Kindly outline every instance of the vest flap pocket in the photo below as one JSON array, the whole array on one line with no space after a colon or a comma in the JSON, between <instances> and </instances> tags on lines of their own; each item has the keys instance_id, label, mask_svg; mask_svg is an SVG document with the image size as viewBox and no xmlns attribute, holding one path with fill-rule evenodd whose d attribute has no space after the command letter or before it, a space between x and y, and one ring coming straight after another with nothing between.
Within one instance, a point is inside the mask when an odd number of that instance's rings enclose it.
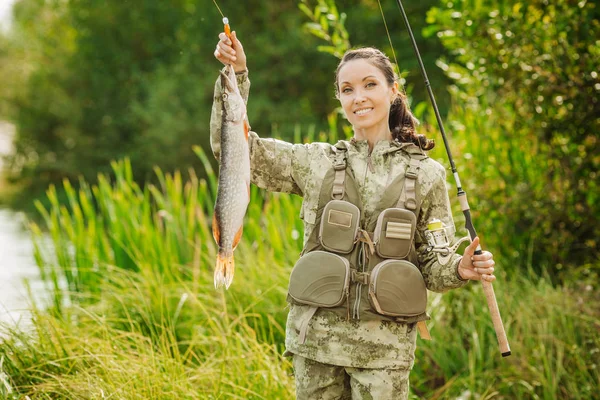
<instances>
[{"instance_id":1,"label":"vest flap pocket","mask_svg":"<svg viewBox=\"0 0 600 400\"><path fill-rule=\"evenodd\" d=\"M348 260L338 255L323 251L317 250L306 254L299 259L291 272L289 284L288 293L293 300L297 303L319 307L334 307L339 305L346 299L350 276L350 268Z\"/></svg>"},{"instance_id":2,"label":"vest flap pocket","mask_svg":"<svg viewBox=\"0 0 600 400\"><path fill-rule=\"evenodd\" d=\"M415 265L405 260L386 260L377 264L371 273L369 288L369 298L371 305L379 314L396 317L409 317L418 316L425 313L427 304L427 292L424 280L421 273Z\"/></svg>"},{"instance_id":3,"label":"vest flap pocket","mask_svg":"<svg viewBox=\"0 0 600 400\"><path fill-rule=\"evenodd\" d=\"M374 233L375 248L379 256L383 258L389 258L402 259L408 257L411 249L416 227L416 218L414 213L408 210L397 208L387 208L379 215Z\"/></svg>"},{"instance_id":4,"label":"vest flap pocket","mask_svg":"<svg viewBox=\"0 0 600 400\"><path fill-rule=\"evenodd\" d=\"M352 251L356 239L359 226L360 212L357 206L347 201L337 200L331 200L325 206L321 218L319 230L319 239L322 246L327 250L339 253L346 254Z\"/></svg>"}]
</instances>

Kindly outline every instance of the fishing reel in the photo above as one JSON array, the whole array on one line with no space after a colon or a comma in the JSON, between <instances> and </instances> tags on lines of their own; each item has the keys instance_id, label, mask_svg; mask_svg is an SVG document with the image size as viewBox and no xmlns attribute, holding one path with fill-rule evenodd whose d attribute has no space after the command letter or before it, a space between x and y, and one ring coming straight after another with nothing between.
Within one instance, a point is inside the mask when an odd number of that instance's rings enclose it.
<instances>
[{"instance_id":1,"label":"fishing reel","mask_svg":"<svg viewBox=\"0 0 600 400\"><path fill-rule=\"evenodd\" d=\"M437 253L438 262L442 265L446 265L455 253L461 244L466 241L470 241L470 237L464 237L458 240L454 245L450 246L447 232L442 221L433 218L429 223L427 229L424 233L428 243L427 251Z\"/></svg>"}]
</instances>

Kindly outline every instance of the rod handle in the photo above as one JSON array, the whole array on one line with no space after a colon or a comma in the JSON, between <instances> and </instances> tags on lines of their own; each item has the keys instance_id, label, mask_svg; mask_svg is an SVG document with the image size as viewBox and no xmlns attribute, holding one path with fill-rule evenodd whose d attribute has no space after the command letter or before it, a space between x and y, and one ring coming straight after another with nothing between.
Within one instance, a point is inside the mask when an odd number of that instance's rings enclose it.
<instances>
[{"instance_id":1,"label":"rod handle","mask_svg":"<svg viewBox=\"0 0 600 400\"><path fill-rule=\"evenodd\" d=\"M511 351L501 317L492 283L484 280L482 280L483 289L486 299L495 331L501 353L503 357L511 356Z\"/></svg>"}]
</instances>

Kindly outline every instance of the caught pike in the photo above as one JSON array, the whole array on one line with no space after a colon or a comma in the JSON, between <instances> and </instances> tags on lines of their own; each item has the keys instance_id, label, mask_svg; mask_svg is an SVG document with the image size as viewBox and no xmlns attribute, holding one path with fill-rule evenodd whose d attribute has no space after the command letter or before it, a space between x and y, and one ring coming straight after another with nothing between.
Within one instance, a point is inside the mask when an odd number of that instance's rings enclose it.
<instances>
[{"instance_id":1,"label":"caught pike","mask_svg":"<svg viewBox=\"0 0 600 400\"><path fill-rule=\"evenodd\" d=\"M228 65L225 73L221 71L221 80L224 91L222 102L221 142L220 165L217 195L213 219L213 236L219 247L214 278L215 289L221 286L229 287L233 279L235 263L233 253L242 236L243 226L243 221L250 199L250 161L248 137L249 129L245 103L240 93L233 67Z\"/></svg>"}]
</instances>

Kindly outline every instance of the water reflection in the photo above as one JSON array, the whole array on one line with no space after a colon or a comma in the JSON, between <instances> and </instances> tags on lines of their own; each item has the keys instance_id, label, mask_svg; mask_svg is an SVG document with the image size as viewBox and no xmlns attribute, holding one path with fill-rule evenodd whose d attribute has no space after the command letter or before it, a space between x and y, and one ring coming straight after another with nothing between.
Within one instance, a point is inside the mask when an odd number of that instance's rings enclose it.
<instances>
[{"instance_id":1,"label":"water reflection","mask_svg":"<svg viewBox=\"0 0 600 400\"><path fill-rule=\"evenodd\" d=\"M45 300L44 294L45 290L33 256L33 245L31 241L29 232L25 229L25 218L24 214L5 209L0 209L0 322L14 324L22 328L28 326L30 319L30 315L28 311L30 300L26 290L25 280L29 283L34 300L38 305Z\"/></svg>"}]
</instances>

